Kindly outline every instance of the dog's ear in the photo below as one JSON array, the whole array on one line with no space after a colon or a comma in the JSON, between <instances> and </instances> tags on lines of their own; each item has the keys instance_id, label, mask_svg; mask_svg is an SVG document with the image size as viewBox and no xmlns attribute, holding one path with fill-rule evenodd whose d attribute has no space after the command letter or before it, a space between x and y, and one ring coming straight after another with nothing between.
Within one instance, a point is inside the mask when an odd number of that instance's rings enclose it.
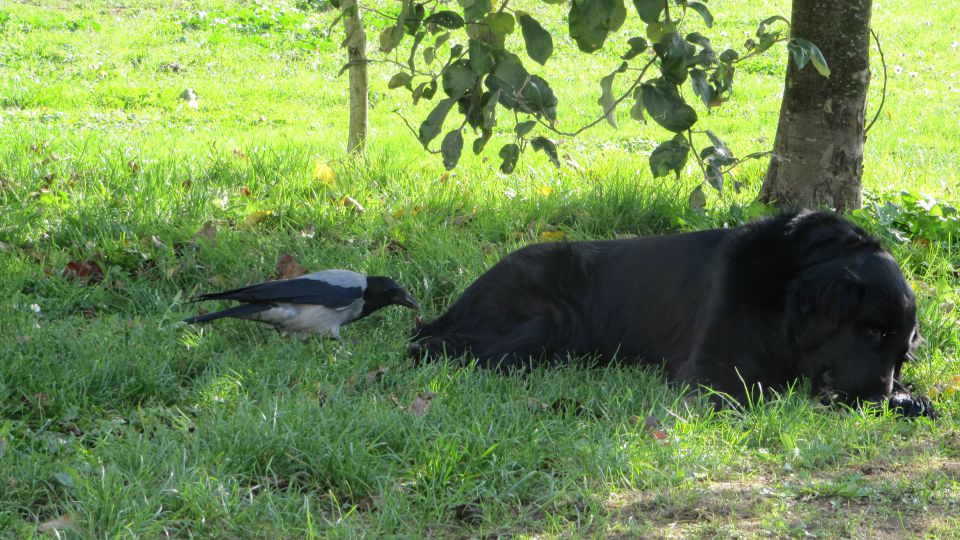
<instances>
[{"instance_id":1,"label":"dog's ear","mask_svg":"<svg viewBox=\"0 0 960 540\"><path fill-rule=\"evenodd\" d=\"M802 350L808 350L818 345L833 334L853 313L862 300L863 290L860 281L852 271L844 266L840 261L830 261L815 266L802 272L788 287L787 295L785 321L787 337Z\"/></svg>"}]
</instances>

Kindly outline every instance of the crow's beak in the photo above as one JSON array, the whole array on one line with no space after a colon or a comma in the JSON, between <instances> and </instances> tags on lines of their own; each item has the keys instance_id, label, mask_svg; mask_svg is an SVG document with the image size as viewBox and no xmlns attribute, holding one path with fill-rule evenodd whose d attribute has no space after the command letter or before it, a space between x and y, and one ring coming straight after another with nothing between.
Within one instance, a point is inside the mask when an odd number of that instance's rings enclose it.
<instances>
[{"instance_id":1,"label":"crow's beak","mask_svg":"<svg viewBox=\"0 0 960 540\"><path fill-rule=\"evenodd\" d=\"M412 295L404 289L401 289L396 292L393 303L411 308L416 310L420 310L420 305Z\"/></svg>"}]
</instances>

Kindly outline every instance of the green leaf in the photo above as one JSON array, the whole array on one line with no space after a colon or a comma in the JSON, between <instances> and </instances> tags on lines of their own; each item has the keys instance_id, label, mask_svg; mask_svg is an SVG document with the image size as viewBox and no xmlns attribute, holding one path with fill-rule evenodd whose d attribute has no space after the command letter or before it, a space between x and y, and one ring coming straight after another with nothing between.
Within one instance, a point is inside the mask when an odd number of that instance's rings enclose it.
<instances>
[{"instance_id":1,"label":"green leaf","mask_svg":"<svg viewBox=\"0 0 960 540\"><path fill-rule=\"evenodd\" d=\"M699 97L705 106L710 106L712 95L712 89L707 80L706 72L698 68L694 68L689 71L690 78L692 87L695 95Z\"/></svg>"},{"instance_id":2,"label":"green leaf","mask_svg":"<svg viewBox=\"0 0 960 540\"><path fill-rule=\"evenodd\" d=\"M461 59L450 64L447 68L443 70L442 77L443 90L450 98L457 99L465 94L476 85L478 77L471 68L470 63L467 59Z\"/></svg>"},{"instance_id":3,"label":"green leaf","mask_svg":"<svg viewBox=\"0 0 960 540\"><path fill-rule=\"evenodd\" d=\"M641 37L632 37L627 40L630 48L621 58L623 60L630 60L642 53L647 49L647 42Z\"/></svg>"},{"instance_id":4,"label":"green leaf","mask_svg":"<svg viewBox=\"0 0 960 540\"><path fill-rule=\"evenodd\" d=\"M519 97L520 103L526 111L538 115L542 115L551 122L555 122L557 115L556 107L559 102L546 80L538 76L534 75L528 78L523 86Z\"/></svg>"},{"instance_id":5,"label":"green leaf","mask_svg":"<svg viewBox=\"0 0 960 540\"><path fill-rule=\"evenodd\" d=\"M731 151L724 141L719 138L715 133L710 130L706 130L705 132L716 149L716 153L725 160L724 164L726 165L731 164L736 161Z\"/></svg>"},{"instance_id":6,"label":"green leaf","mask_svg":"<svg viewBox=\"0 0 960 540\"><path fill-rule=\"evenodd\" d=\"M441 131L444 120L456 101L451 98L447 98L440 101L437 106L429 113L427 117L421 125L418 132L418 139L425 148Z\"/></svg>"},{"instance_id":7,"label":"green leaf","mask_svg":"<svg viewBox=\"0 0 960 540\"><path fill-rule=\"evenodd\" d=\"M621 28L626 19L627 12L623 0L614 0L612 3L612 9L609 24L609 32L615 32Z\"/></svg>"},{"instance_id":8,"label":"green leaf","mask_svg":"<svg viewBox=\"0 0 960 540\"><path fill-rule=\"evenodd\" d=\"M536 120L531 120L518 123L515 127L515 131L518 137L523 137L533 129L537 124Z\"/></svg>"},{"instance_id":9,"label":"green leaf","mask_svg":"<svg viewBox=\"0 0 960 540\"><path fill-rule=\"evenodd\" d=\"M568 18L569 35L577 44L581 51L590 53L601 48L610 31L617 29L624 21L626 12L622 0L572 0Z\"/></svg>"},{"instance_id":10,"label":"green leaf","mask_svg":"<svg viewBox=\"0 0 960 540\"><path fill-rule=\"evenodd\" d=\"M392 76L388 83L388 89L393 89L401 87L410 87L410 85L412 78L410 74L405 72L398 72Z\"/></svg>"},{"instance_id":11,"label":"green leaf","mask_svg":"<svg viewBox=\"0 0 960 540\"><path fill-rule=\"evenodd\" d=\"M634 5L642 21L648 24L658 22L661 13L664 9L667 3L663 0L633 0Z\"/></svg>"},{"instance_id":12,"label":"green leaf","mask_svg":"<svg viewBox=\"0 0 960 540\"><path fill-rule=\"evenodd\" d=\"M479 21L481 19L492 10L491 0L459 0L460 5L463 7L466 21L471 22Z\"/></svg>"},{"instance_id":13,"label":"green leaf","mask_svg":"<svg viewBox=\"0 0 960 540\"><path fill-rule=\"evenodd\" d=\"M482 111L483 122L482 127L484 131L492 130L496 123L496 106L499 100L500 90L496 90L485 94L486 101L483 106Z\"/></svg>"},{"instance_id":14,"label":"green leaf","mask_svg":"<svg viewBox=\"0 0 960 540\"><path fill-rule=\"evenodd\" d=\"M408 35L415 35L419 29L424 19L425 11L423 4L418 3L413 7L413 12L404 19L404 29Z\"/></svg>"},{"instance_id":15,"label":"green leaf","mask_svg":"<svg viewBox=\"0 0 960 540\"><path fill-rule=\"evenodd\" d=\"M432 79L425 88L422 93L422 97L428 100L432 99L436 92L438 86L436 80Z\"/></svg>"},{"instance_id":16,"label":"green leaf","mask_svg":"<svg viewBox=\"0 0 960 540\"><path fill-rule=\"evenodd\" d=\"M446 134L441 143L441 153L443 160L444 166L446 170L451 170L456 167L461 155L464 141L461 130L457 129L451 131Z\"/></svg>"},{"instance_id":17,"label":"green leaf","mask_svg":"<svg viewBox=\"0 0 960 540\"><path fill-rule=\"evenodd\" d=\"M616 102L616 98L613 93L612 86L616 75L625 71L627 66L627 62L623 62L617 70L602 78L600 82L601 92L601 96L598 101L606 120L613 128L617 129L615 110Z\"/></svg>"},{"instance_id":18,"label":"green leaf","mask_svg":"<svg viewBox=\"0 0 960 540\"><path fill-rule=\"evenodd\" d=\"M423 51L423 56L425 63L429 65L434 61L435 57L435 47L426 47Z\"/></svg>"},{"instance_id":19,"label":"green leaf","mask_svg":"<svg viewBox=\"0 0 960 540\"><path fill-rule=\"evenodd\" d=\"M696 112L683 99L680 95L676 85L662 78L658 78L641 84L641 95L646 112L659 124L666 129L675 132L680 132L689 129L697 120Z\"/></svg>"},{"instance_id":20,"label":"green leaf","mask_svg":"<svg viewBox=\"0 0 960 540\"><path fill-rule=\"evenodd\" d=\"M664 77L677 84L682 84L688 76L687 69L694 61L695 47L689 43L676 33L666 34L661 41L653 45L654 50L661 59L660 70Z\"/></svg>"},{"instance_id":21,"label":"green leaf","mask_svg":"<svg viewBox=\"0 0 960 540\"><path fill-rule=\"evenodd\" d=\"M758 28L756 32L756 36L759 37L767 33L766 29L768 25L778 21L783 22L789 27L790 23L785 17L779 15L775 15L763 20L759 23Z\"/></svg>"},{"instance_id":22,"label":"green leaf","mask_svg":"<svg viewBox=\"0 0 960 540\"><path fill-rule=\"evenodd\" d=\"M706 202L706 197L704 193L701 185L696 187L689 195L688 201L690 205L693 209L697 210L705 208Z\"/></svg>"},{"instance_id":23,"label":"green leaf","mask_svg":"<svg viewBox=\"0 0 960 540\"><path fill-rule=\"evenodd\" d=\"M513 172L519 157L520 149L518 145L514 143L510 143L503 146L499 152L499 156L503 161L499 170L504 174L509 174Z\"/></svg>"},{"instance_id":24,"label":"green leaf","mask_svg":"<svg viewBox=\"0 0 960 540\"><path fill-rule=\"evenodd\" d=\"M729 64L735 61L739 58L739 54L737 51L728 48L721 53L719 57L720 61L724 63Z\"/></svg>"},{"instance_id":25,"label":"green leaf","mask_svg":"<svg viewBox=\"0 0 960 540\"><path fill-rule=\"evenodd\" d=\"M493 92L499 91L499 103L509 110L517 110L518 104L515 98L530 75L523 66L519 58L515 54L501 50L495 50L491 52L495 60L492 70L485 80L486 87Z\"/></svg>"},{"instance_id":26,"label":"green leaf","mask_svg":"<svg viewBox=\"0 0 960 540\"><path fill-rule=\"evenodd\" d=\"M451 11L439 11L427 17L424 23L436 25L436 26L452 30L462 28L465 23L464 19L458 13Z\"/></svg>"},{"instance_id":27,"label":"green leaf","mask_svg":"<svg viewBox=\"0 0 960 540\"><path fill-rule=\"evenodd\" d=\"M488 141L489 141L493 134L492 130L483 129L480 136L473 141L472 147L474 154L480 154Z\"/></svg>"},{"instance_id":28,"label":"green leaf","mask_svg":"<svg viewBox=\"0 0 960 540\"><path fill-rule=\"evenodd\" d=\"M414 105L416 105L422 97L424 89L425 89L428 83L426 81L421 83L413 89L412 93L412 97Z\"/></svg>"},{"instance_id":29,"label":"green leaf","mask_svg":"<svg viewBox=\"0 0 960 540\"><path fill-rule=\"evenodd\" d=\"M468 25L467 30L468 37L479 40L496 49L503 49L505 44L506 35L513 33L515 26L515 21L512 14L504 12L499 12L489 14L477 24Z\"/></svg>"},{"instance_id":30,"label":"green leaf","mask_svg":"<svg viewBox=\"0 0 960 540\"><path fill-rule=\"evenodd\" d=\"M468 43L468 55L471 67L474 73L479 76L488 73L492 70L495 63L495 57L490 47L477 39L470 39Z\"/></svg>"},{"instance_id":31,"label":"green leaf","mask_svg":"<svg viewBox=\"0 0 960 540\"><path fill-rule=\"evenodd\" d=\"M699 2L690 2L686 4L686 7L692 9L698 13L704 21L708 28L712 27L713 23L713 17L708 8L703 4Z\"/></svg>"},{"instance_id":32,"label":"green leaf","mask_svg":"<svg viewBox=\"0 0 960 540\"><path fill-rule=\"evenodd\" d=\"M388 53L397 47L402 40L405 33L402 23L397 25L391 26L384 29L379 36L379 50L384 53Z\"/></svg>"},{"instance_id":33,"label":"green leaf","mask_svg":"<svg viewBox=\"0 0 960 540\"><path fill-rule=\"evenodd\" d=\"M805 50L796 43L796 39L792 39L788 42L787 49L791 54L799 70L802 70L809 61L809 55L806 50Z\"/></svg>"},{"instance_id":34,"label":"green leaf","mask_svg":"<svg viewBox=\"0 0 960 540\"><path fill-rule=\"evenodd\" d=\"M794 59L797 64L798 68L802 69L806 64L807 58L811 62L816 70L823 76L829 78L831 72L822 53L816 45L807 40L799 38L791 38L788 44L788 48L793 54Z\"/></svg>"},{"instance_id":35,"label":"green leaf","mask_svg":"<svg viewBox=\"0 0 960 540\"><path fill-rule=\"evenodd\" d=\"M676 29L676 22L669 22L663 21L661 22L656 22L648 24L646 28L646 35L651 43L659 43L667 34L675 33Z\"/></svg>"},{"instance_id":36,"label":"green leaf","mask_svg":"<svg viewBox=\"0 0 960 540\"><path fill-rule=\"evenodd\" d=\"M528 14L521 11L517 11L517 19L520 25L528 56L543 66L552 54L553 50L553 43L551 35L532 17Z\"/></svg>"},{"instance_id":37,"label":"green leaf","mask_svg":"<svg viewBox=\"0 0 960 540\"><path fill-rule=\"evenodd\" d=\"M534 137L530 142L532 147L536 151L544 151L556 168L560 168L560 164L557 149L555 143L551 140L542 136Z\"/></svg>"},{"instance_id":38,"label":"green leaf","mask_svg":"<svg viewBox=\"0 0 960 540\"><path fill-rule=\"evenodd\" d=\"M679 178L680 173L687 162L690 146L680 133L672 139L660 143L652 152L649 159L649 164L654 177L660 177L665 176L672 171Z\"/></svg>"},{"instance_id":39,"label":"green leaf","mask_svg":"<svg viewBox=\"0 0 960 540\"><path fill-rule=\"evenodd\" d=\"M685 37L686 41L693 44L698 45L704 49L708 50L712 50L712 44L709 38L697 32L692 32Z\"/></svg>"}]
</instances>

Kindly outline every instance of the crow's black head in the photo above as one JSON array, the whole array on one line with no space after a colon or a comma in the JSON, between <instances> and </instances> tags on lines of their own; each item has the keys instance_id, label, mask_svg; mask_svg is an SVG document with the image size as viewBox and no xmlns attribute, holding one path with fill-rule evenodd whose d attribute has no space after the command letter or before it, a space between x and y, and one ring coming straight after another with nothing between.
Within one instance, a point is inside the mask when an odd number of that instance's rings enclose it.
<instances>
[{"instance_id":1,"label":"crow's black head","mask_svg":"<svg viewBox=\"0 0 960 540\"><path fill-rule=\"evenodd\" d=\"M400 305L415 309L419 309L419 305L412 295L389 277L375 276L369 276L363 294L364 305L361 317L369 314L377 310L390 305Z\"/></svg>"}]
</instances>

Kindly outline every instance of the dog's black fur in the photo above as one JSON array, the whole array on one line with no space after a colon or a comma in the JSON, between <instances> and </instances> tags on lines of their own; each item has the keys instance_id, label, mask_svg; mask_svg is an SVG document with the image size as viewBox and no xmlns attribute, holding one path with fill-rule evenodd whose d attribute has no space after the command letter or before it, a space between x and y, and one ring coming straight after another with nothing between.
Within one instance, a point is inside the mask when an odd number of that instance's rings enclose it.
<instances>
[{"instance_id":1,"label":"dog's black fur","mask_svg":"<svg viewBox=\"0 0 960 540\"><path fill-rule=\"evenodd\" d=\"M890 403L914 415L933 415L925 398L903 398L906 389L900 382L900 371L919 339L914 295L893 258L862 229L830 213L800 211L765 219L737 228L622 240L537 244L515 251L479 277L443 316L415 330L409 350L414 356L472 355L482 367L518 368L546 359L590 356L607 361L662 363L672 381L710 387L741 400L751 388L781 388L802 377L809 379L815 392L833 394L850 403L900 397Z\"/></svg>"}]
</instances>

